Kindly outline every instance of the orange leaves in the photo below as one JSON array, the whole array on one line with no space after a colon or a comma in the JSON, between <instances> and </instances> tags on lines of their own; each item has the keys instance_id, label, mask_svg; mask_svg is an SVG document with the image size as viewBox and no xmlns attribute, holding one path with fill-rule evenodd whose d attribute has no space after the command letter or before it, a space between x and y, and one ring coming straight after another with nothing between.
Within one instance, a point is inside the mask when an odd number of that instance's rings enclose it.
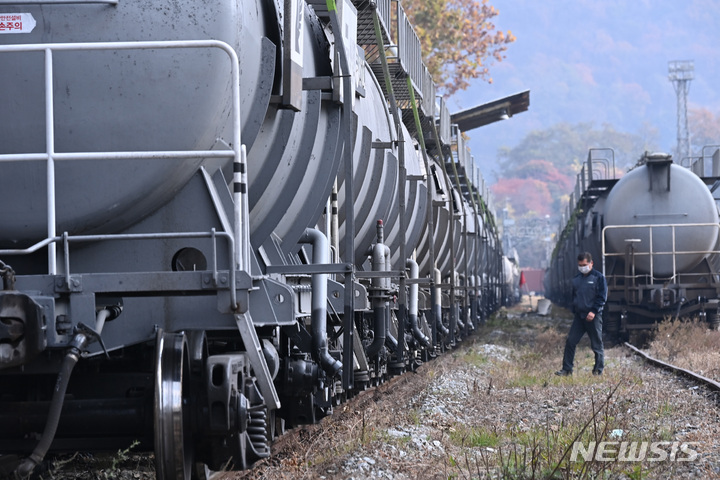
<instances>
[{"instance_id":1,"label":"orange leaves","mask_svg":"<svg viewBox=\"0 0 720 480\"><path fill-rule=\"evenodd\" d=\"M702 147L706 145L720 144L720 113L715 114L706 108L698 107L690 107L688 110L688 125L694 152L700 152Z\"/></svg>"},{"instance_id":2,"label":"orange leaves","mask_svg":"<svg viewBox=\"0 0 720 480\"><path fill-rule=\"evenodd\" d=\"M491 188L494 197L498 205L509 205L513 212L515 218L520 218L526 216L542 216L552 214L552 197L547 184L541 180L529 178L510 178L508 179L501 179L495 184Z\"/></svg>"},{"instance_id":3,"label":"orange leaves","mask_svg":"<svg viewBox=\"0 0 720 480\"><path fill-rule=\"evenodd\" d=\"M497 30L492 20L499 13L496 8L488 4L488 0L403 0L403 6L415 28L421 43L425 62L434 79L444 94L450 94L468 87L471 79L480 78L491 83L489 75L488 61L502 61L508 44L513 42L516 38L510 31L504 32Z\"/></svg>"}]
</instances>

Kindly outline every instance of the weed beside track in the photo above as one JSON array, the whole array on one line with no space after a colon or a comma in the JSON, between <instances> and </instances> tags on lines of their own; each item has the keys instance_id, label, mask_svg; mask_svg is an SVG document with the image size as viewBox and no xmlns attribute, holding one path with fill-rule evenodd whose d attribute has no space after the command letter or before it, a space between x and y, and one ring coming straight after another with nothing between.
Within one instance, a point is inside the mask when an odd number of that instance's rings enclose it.
<instances>
[{"instance_id":1,"label":"weed beside track","mask_svg":"<svg viewBox=\"0 0 720 480\"><path fill-rule=\"evenodd\" d=\"M491 479L592 478L623 479L675 479L720 478L720 412L715 394L686 380L652 368L620 346L606 348L606 368L603 377L592 376L593 356L586 337L578 346L574 376L557 378L553 373L560 368L562 352L571 317L560 308L544 318L529 311L528 304L501 311L461 345L414 371L357 396L352 402L336 407L334 414L317 425L301 427L282 438L273 448L275 454L248 472L228 472L214 475L214 479ZM650 350L657 357L662 347L678 364L684 356L706 364L688 364L689 369L714 371L710 355L718 351L713 332L670 324L662 326ZM104 464L95 457L83 457L83 466L59 461L43 477L60 479L151 478L152 460L120 452Z\"/></svg>"},{"instance_id":2,"label":"weed beside track","mask_svg":"<svg viewBox=\"0 0 720 480\"><path fill-rule=\"evenodd\" d=\"M253 472L226 474L224 478L265 478L360 479L369 478L424 479L647 478L720 478L720 421L714 394L662 371L650 369L619 346L606 349L606 370L602 378L591 375L593 356L586 338L578 347L574 376L560 378L552 374L560 367L563 347L571 319L561 310L545 318L518 309L501 312L462 345L406 376L391 389L379 390L351 411L344 407L318 425L306 429L315 433L312 440L285 447L282 457L263 462Z\"/></svg>"}]
</instances>

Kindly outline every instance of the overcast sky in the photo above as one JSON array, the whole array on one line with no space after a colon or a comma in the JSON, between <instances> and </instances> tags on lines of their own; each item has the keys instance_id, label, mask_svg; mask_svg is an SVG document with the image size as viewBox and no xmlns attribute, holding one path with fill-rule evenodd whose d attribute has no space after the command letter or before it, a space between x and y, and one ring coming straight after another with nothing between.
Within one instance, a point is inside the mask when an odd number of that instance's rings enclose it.
<instances>
[{"instance_id":1,"label":"overcast sky","mask_svg":"<svg viewBox=\"0 0 720 480\"><path fill-rule=\"evenodd\" d=\"M695 79L691 82L688 105L704 107L720 116L720 1L707 0L501 0L489 0L501 12L495 19L496 26L504 31L510 30L518 39L509 47L504 61L491 66L492 85L477 79L468 90L458 93L450 99L449 105L452 112L530 89L530 110L507 120L469 132L472 152L490 182L498 148L515 146L529 131L545 128L562 121L573 123L580 122L611 123L617 130L638 133L648 124L657 129L659 148L670 152L676 144L676 95L668 76L668 62L675 60L694 60Z\"/></svg>"}]
</instances>

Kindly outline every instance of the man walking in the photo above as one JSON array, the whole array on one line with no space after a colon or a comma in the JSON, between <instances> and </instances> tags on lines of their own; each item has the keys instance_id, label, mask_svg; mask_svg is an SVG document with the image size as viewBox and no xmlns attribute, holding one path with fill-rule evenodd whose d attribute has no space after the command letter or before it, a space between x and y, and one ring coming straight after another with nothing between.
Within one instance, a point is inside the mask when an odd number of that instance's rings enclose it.
<instances>
[{"instance_id":1,"label":"man walking","mask_svg":"<svg viewBox=\"0 0 720 480\"><path fill-rule=\"evenodd\" d=\"M587 332L591 342L591 347L595 355L595 362L592 374L601 376L604 368L604 355L602 337L602 311L606 301L607 293L607 284L604 275L600 272L593 269L592 255L586 251L577 256L579 273L572 279L573 291L573 305L574 319L566 341L562 369L555 373L560 376L567 376L572 374L576 347L583 335Z\"/></svg>"}]
</instances>

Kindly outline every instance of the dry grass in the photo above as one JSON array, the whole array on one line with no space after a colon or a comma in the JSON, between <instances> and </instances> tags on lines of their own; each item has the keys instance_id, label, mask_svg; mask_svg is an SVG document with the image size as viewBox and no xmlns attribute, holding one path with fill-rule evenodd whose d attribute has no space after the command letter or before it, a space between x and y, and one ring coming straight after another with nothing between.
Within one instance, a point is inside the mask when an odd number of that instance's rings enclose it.
<instances>
[{"instance_id":1,"label":"dry grass","mask_svg":"<svg viewBox=\"0 0 720 480\"><path fill-rule=\"evenodd\" d=\"M646 369L642 362L618 347L606 350L607 366L603 378L590 375L594 360L586 340L577 349L575 376L562 378L553 374L559 367L568 325L527 315L515 316L511 312L494 318L475 338L386 388L367 394L363 401L350 407L339 407L333 416L311 428L286 449L286 454L251 472L230 475L226 478L277 478L340 479L357 478L458 479L622 478L627 479L718 478L718 466L714 465L720 429L715 405L699 390L693 390L664 373ZM591 442L700 442L697 448L704 460L692 463L638 461L632 462L570 459L574 442L578 441L587 446ZM357 466L369 457L374 462L369 469L361 470ZM407 432L407 436L396 436L397 430Z\"/></svg>"},{"instance_id":2,"label":"dry grass","mask_svg":"<svg viewBox=\"0 0 720 480\"><path fill-rule=\"evenodd\" d=\"M522 341L523 345L513 344L514 351L512 361L496 363L489 368L488 388L479 388L474 402L468 402L468 408L479 412L476 423L464 424L458 431L464 441L460 450L449 454L452 478L590 478L626 475L632 479L637 466L618 462L571 462L570 455L574 442L613 441L612 432L622 431L626 440L633 431L629 407L639 396L643 385L626 381L627 372L612 365L616 371L604 380L586 374L592 367L592 356L582 349L578 350L576 376L569 378L559 378L552 374L559 364L565 335L552 328L537 328L533 342ZM636 433L636 439L667 437L668 427L662 422L654 422L655 426L642 434ZM649 465L638 469L646 475L654 466ZM648 403L645 408L654 408Z\"/></svg>"},{"instance_id":3,"label":"dry grass","mask_svg":"<svg viewBox=\"0 0 720 480\"><path fill-rule=\"evenodd\" d=\"M660 324L648 349L649 354L674 365L685 368L715 380L720 380L720 331L710 330L705 323L696 318L691 320L668 320Z\"/></svg>"},{"instance_id":4,"label":"dry grass","mask_svg":"<svg viewBox=\"0 0 720 480\"><path fill-rule=\"evenodd\" d=\"M508 311L492 319L476 336L441 357L396 380L357 397L353 403L337 407L334 414L317 425L302 427L273 448L279 454L247 472L229 472L218 477L226 479L339 479L358 478L451 479L621 478L626 479L719 478L720 424L716 405L704 392L662 372L647 369L640 360L619 347L606 349L606 370L602 378L590 375L594 360L586 338L577 348L575 374L571 377L558 377L553 374L560 366L563 347L569 324L567 318L544 318ZM577 441L583 443L608 441L669 442L697 442L700 459L692 464L662 461L606 462L578 458L571 462L572 446ZM678 364L689 358L686 368L707 372L720 347L720 333L707 331L704 325L693 322L663 324L658 331L650 353ZM50 478L147 478L113 460L105 471L89 475L67 476L58 468ZM359 470L357 465L370 458L370 469ZM126 455L119 453L116 460L124 460Z\"/></svg>"}]
</instances>

